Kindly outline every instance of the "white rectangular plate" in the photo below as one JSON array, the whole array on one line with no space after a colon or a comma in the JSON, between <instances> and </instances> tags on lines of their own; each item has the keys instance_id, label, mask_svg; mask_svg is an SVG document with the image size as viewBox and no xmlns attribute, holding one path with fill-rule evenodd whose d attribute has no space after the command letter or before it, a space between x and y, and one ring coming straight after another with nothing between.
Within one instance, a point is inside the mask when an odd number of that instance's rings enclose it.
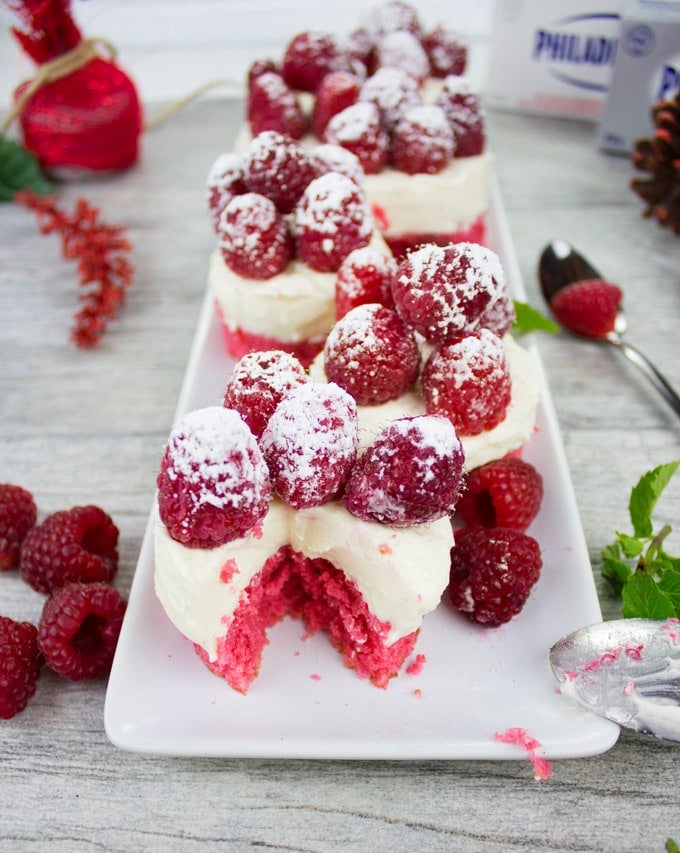
<instances>
[{"instance_id":1,"label":"white rectangular plate","mask_svg":"<svg viewBox=\"0 0 680 853\"><path fill-rule=\"evenodd\" d=\"M420 674L401 674L383 691L346 669L323 633L307 638L302 623L287 619L271 631L260 674L245 697L205 669L189 642L170 624L153 591L154 564L151 521L146 531L106 696L105 723L108 738L120 748L152 754L291 758L414 759L508 759L526 757L520 749L500 742L493 736L510 728L523 728L543 746L537 753L548 758L582 757L604 752L617 741L618 727L587 712L559 694L548 663L548 650L555 641L578 627L601 620L591 568L551 399L544 382L536 432L523 453L543 474L546 495L539 515L529 531L540 542L544 564L541 578L521 615L496 630L480 628L454 612L445 600L425 619L416 650L426 658ZM220 404L234 361L224 351L221 333L210 299L206 296L176 416L200 406ZM525 297L498 190L494 185L488 225L488 244L499 253L517 299Z\"/></svg>"}]
</instances>

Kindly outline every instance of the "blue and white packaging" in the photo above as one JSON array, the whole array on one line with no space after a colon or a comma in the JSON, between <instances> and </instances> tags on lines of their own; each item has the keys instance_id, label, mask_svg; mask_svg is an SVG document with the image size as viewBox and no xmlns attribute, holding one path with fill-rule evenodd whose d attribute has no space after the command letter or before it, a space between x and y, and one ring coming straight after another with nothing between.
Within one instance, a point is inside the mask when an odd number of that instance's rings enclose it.
<instances>
[{"instance_id":1,"label":"blue and white packaging","mask_svg":"<svg viewBox=\"0 0 680 853\"><path fill-rule=\"evenodd\" d=\"M617 153L630 154L638 138L651 138L654 132L652 107L655 103L673 98L680 88L680 3L669 0L637 0L622 15L620 41L612 77L609 95L598 134L600 148Z\"/></svg>"},{"instance_id":2,"label":"blue and white packaging","mask_svg":"<svg viewBox=\"0 0 680 853\"><path fill-rule=\"evenodd\" d=\"M494 15L488 85L485 92L485 104L495 108L597 121L601 118L607 97L618 46L621 13L630 0L603 0L599 6L592 0L497 0Z\"/></svg>"}]
</instances>

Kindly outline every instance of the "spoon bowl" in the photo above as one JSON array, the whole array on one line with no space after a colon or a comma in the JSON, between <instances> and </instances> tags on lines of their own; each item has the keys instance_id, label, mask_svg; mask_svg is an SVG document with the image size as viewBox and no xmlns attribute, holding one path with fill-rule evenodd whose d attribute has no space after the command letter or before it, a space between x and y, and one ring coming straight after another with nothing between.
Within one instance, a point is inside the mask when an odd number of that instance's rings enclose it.
<instances>
[{"instance_id":1,"label":"spoon bowl","mask_svg":"<svg viewBox=\"0 0 680 853\"><path fill-rule=\"evenodd\" d=\"M557 292L572 283L589 279L602 279L601 275L594 266L567 241L556 239L546 246L540 256L538 267L538 276L544 298L549 306ZM676 413L680 417L680 397L663 375L642 352L622 338L627 326L625 315L620 309L613 328L605 337L591 339L608 344L616 348L633 364L638 368Z\"/></svg>"},{"instance_id":2,"label":"spoon bowl","mask_svg":"<svg viewBox=\"0 0 680 853\"><path fill-rule=\"evenodd\" d=\"M586 708L624 727L674 743L680 743L680 624L678 620L621 619L597 624L575 631L552 646L549 657L551 667L560 684L561 692Z\"/></svg>"}]
</instances>

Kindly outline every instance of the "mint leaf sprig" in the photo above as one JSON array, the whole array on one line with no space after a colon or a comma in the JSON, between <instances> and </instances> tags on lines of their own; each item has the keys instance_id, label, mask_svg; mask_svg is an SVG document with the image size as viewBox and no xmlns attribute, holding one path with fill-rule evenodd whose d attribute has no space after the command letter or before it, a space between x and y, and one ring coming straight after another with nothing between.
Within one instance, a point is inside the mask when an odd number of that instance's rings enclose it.
<instances>
[{"instance_id":1,"label":"mint leaf sprig","mask_svg":"<svg viewBox=\"0 0 680 853\"><path fill-rule=\"evenodd\" d=\"M541 331L554 334L559 331L559 326L553 321L527 303L519 300L514 300L515 316L511 331L517 337L535 331Z\"/></svg>"},{"instance_id":2,"label":"mint leaf sprig","mask_svg":"<svg viewBox=\"0 0 680 853\"><path fill-rule=\"evenodd\" d=\"M625 618L636 617L658 619L680 616L680 558L671 556L664 550L664 543L671 530L670 525L664 525L655 533L652 515L657 502L673 475L680 466L680 459L659 466L643 475L631 492L629 504L629 513L633 530L632 534L617 532L615 541L602 550L602 575L622 597L622 611Z\"/></svg>"}]
</instances>

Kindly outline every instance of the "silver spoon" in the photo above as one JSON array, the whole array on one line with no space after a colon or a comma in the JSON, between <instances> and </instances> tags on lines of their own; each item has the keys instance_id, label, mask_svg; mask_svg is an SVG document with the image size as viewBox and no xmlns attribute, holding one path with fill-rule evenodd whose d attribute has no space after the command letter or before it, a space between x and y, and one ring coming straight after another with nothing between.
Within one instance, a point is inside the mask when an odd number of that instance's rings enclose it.
<instances>
[{"instance_id":1,"label":"silver spoon","mask_svg":"<svg viewBox=\"0 0 680 853\"><path fill-rule=\"evenodd\" d=\"M680 743L680 622L676 620L621 619L597 624L575 631L552 646L549 657L551 667L560 684L561 692L590 710L622 726L671 742Z\"/></svg>"},{"instance_id":2,"label":"silver spoon","mask_svg":"<svg viewBox=\"0 0 680 853\"><path fill-rule=\"evenodd\" d=\"M568 284L582 280L602 277L596 269L566 241L556 239L546 246L541 255L538 267L539 279L544 297L548 306L556 293ZM615 347L632 363L641 371L678 415L680 415L680 397L664 377L642 352L622 338L627 326L625 316L619 312L613 331L609 332L605 338L597 338Z\"/></svg>"}]
</instances>

